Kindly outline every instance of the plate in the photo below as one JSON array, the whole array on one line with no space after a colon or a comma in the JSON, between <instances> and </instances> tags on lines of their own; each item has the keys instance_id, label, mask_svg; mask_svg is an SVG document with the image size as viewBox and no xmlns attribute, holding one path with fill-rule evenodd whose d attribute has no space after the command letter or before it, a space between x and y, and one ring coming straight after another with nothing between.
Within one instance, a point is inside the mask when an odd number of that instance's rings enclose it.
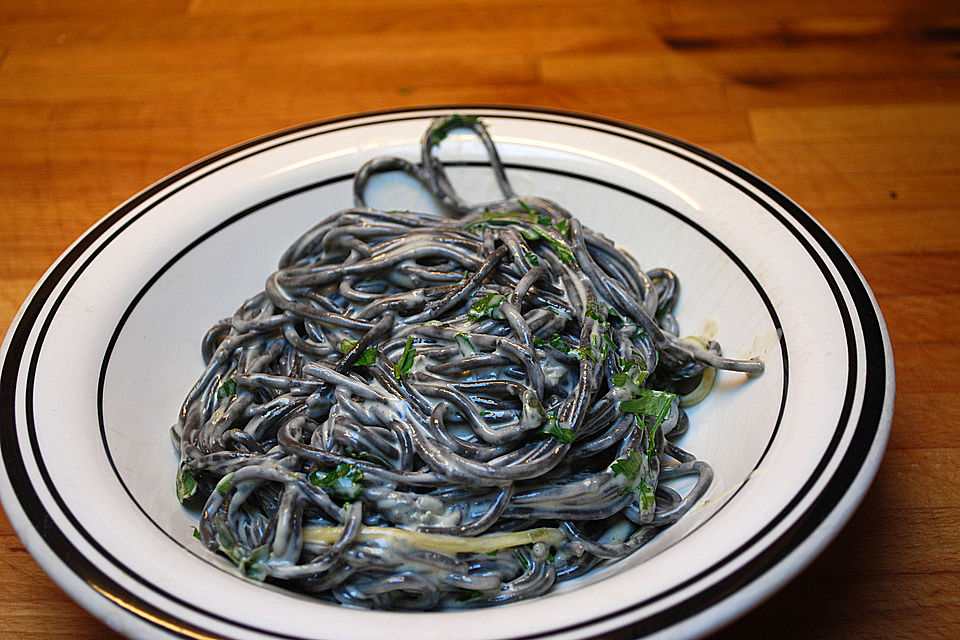
<instances>
[{"instance_id":1,"label":"plate","mask_svg":"<svg viewBox=\"0 0 960 640\"><path fill-rule=\"evenodd\" d=\"M0 496L12 524L39 564L79 603L121 633L144 638L251 638L357 640L390 637L521 640L573 638L696 637L717 628L761 601L806 566L848 520L877 470L887 440L893 409L894 374L889 338L874 297L850 258L815 220L771 185L715 154L662 134L612 121L556 111L463 106L381 112L319 122L262 137L203 159L148 188L106 216L74 243L43 277L25 302L3 343L0 385L0 442L3 464ZM455 111L479 115L489 127L517 192L551 198L632 253L645 269L663 265L677 272L683 286L677 315L684 333L715 335L727 355L762 357L767 369L758 379L722 372L715 393L694 409L683 446L713 465L717 477L703 503L634 556L535 600L478 611L399 613L359 610L319 602L240 577L224 559L206 553L192 535L195 518L177 503L174 488L176 457L167 434L183 398L202 368L198 341L208 327L261 287L285 247L316 221L351 204L351 177L364 161L382 154L418 159L418 141L432 118ZM472 136L454 134L442 147L452 180L468 202L493 198L496 187L483 150ZM395 209L431 206L403 179L383 175L372 187L371 203Z\"/></svg>"}]
</instances>

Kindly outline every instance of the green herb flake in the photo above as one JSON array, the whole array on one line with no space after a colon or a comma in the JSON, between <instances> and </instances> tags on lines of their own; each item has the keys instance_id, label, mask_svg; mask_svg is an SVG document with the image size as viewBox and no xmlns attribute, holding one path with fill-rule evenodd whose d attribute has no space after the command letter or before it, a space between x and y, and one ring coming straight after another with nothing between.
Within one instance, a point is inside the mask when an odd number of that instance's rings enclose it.
<instances>
[{"instance_id":1,"label":"green herb flake","mask_svg":"<svg viewBox=\"0 0 960 640\"><path fill-rule=\"evenodd\" d=\"M550 244L553 250L559 259L566 264L575 264L576 260L572 250L561 240L554 237L541 227L537 225L533 225L531 230L536 236L546 241Z\"/></svg>"},{"instance_id":2,"label":"green herb flake","mask_svg":"<svg viewBox=\"0 0 960 640\"><path fill-rule=\"evenodd\" d=\"M214 521L217 529L216 540L221 550L230 557L233 558L232 552L237 546L235 537L231 531L226 526L224 520L215 519Z\"/></svg>"},{"instance_id":3,"label":"green herb flake","mask_svg":"<svg viewBox=\"0 0 960 640\"><path fill-rule=\"evenodd\" d=\"M242 575L262 582L267 576L267 564L270 559L270 544L266 544L250 549L243 545L237 543L233 537L224 526L218 526L217 540L220 551L235 563Z\"/></svg>"},{"instance_id":4,"label":"green herb flake","mask_svg":"<svg viewBox=\"0 0 960 640\"><path fill-rule=\"evenodd\" d=\"M675 397L673 393L644 388L640 388L635 393L633 398L620 403L620 410L625 413L629 413L640 414L656 418L665 417L671 406Z\"/></svg>"},{"instance_id":5,"label":"green herb flake","mask_svg":"<svg viewBox=\"0 0 960 640\"><path fill-rule=\"evenodd\" d=\"M655 451L655 443L654 436L658 428L669 412L676 395L672 393L643 388L639 388L634 394L634 398L620 403L620 410L625 413L632 413L644 415L654 418L654 424L649 427L649 440L647 450L647 455L653 455Z\"/></svg>"},{"instance_id":6,"label":"green herb flake","mask_svg":"<svg viewBox=\"0 0 960 640\"><path fill-rule=\"evenodd\" d=\"M461 353L465 358L476 354L477 351L469 337L466 333L458 333L454 336Z\"/></svg>"},{"instance_id":7,"label":"green herb flake","mask_svg":"<svg viewBox=\"0 0 960 640\"><path fill-rule=\"evenodd\" d=\"M177 498L181 504L196 494L198 486L197 480L189 471L185 462L181 462L178 471L176 479L176 486Z\"/></svg>"},{"instance_id":8,"label":"green herb flake","mask_svg":"<svg viewBox=\"0 0 960 640\"><path fill-rule=\"evenodd\" d=\"M641 469L643 461L640 455L635 450L630 450L625 458L618 459L610 465L610 469L616 474L623 475L628 482L633 482Z\"/></svg>"},{"instance_id":9,"label":"green herb flake","mask_svg":"<svg viewBox=\"0 0 960 640\"><path fill-rule=\"evenodd\" d=\"M520 225L517 230L520 234L526 241L531 242L537 240L540 236L531 229L533 228Z\"/></svg>"},{"instance_id":10,"label":"green herb flake","mask_svg":"<svg viewBox=\"0 0 960 640\"><path fill-rule=\"evenodd\" d=\"M267 572L267 563L270 557L270 544L265 544L252 549L238 564L239 570L246 576L256 580L262 581L266 578Z\"/></svg>"},{"instance_id":11,"label":"green herb flake","mask_svg":"<svg viewBox=\"0 0 960 640\"><path fill-rule=\"evenodd\" d=\"M229 378L221 385L217 392L218 399L224 399L236 395L237 391L237 383L233 378Z\"/></svg>"},{"instance_id":12,"label":"green herb flake","mask_svg":"<svg viewBox=\"0 0 960 640\"><path fill-rule=\"evenodd\" d=\"M655 503L654 491L649 486L644 479L641 478L639 485L639 499L641 508L646 511L653 507Z\"/></svg>"},{"instance_id":13,"label":"green herb flake","mask_svg":"<svg viewBox=\"0 0 960 640\"><path fill-rule=\"evenodd\" d=\"M611 383L615 386L622 387L626 385L630 380L629 376L624 373L620 373L610 376Z\"/></svg>"},{"instance_id":14,"label":"green herb flake","mask_svg":"<svg viewBox=\"0 0 960 640\"><path fill-rule=\"evenodd\" d=\"M404 349L398 361L394 366L394 374L397 379L402 379L409 373L413 366L417 351L413 346L414 339L413 336L408 336Z\"/></svg>"},{"instance_id":15,"label":"green herb flake","mask_svg":"<svg viewBox=\"0 0 960 640\"><path fill-rule=\"evenodd\" d=\"M377 352L375 347L369 347L361 354L353 364L355 366L366 366L375 364L377 356ZM346 338L340 341L340 347L341 353L346 354L350 352L357 344L359 340L355 340Z\"/></svg>"},{"instance_id":16,"label":"green herb flake","mask_svg":"<svg viewBox=\"0 0 960 640\"><path fill-rule=\"evenodd\" d=\"M220 497L225 497L229 491L232 485L235 473L231 472L223 477L216 486L216 491L222 496Z\"/></svg>"},{"instance_id":17,"label":"green herb flake","mask_svg":"<svg viewBox=\"0 0 960 640\"><path fill-rule=\"evenodd\" d=\"M531 565L529 560L523 552L523 551L519 549L515 549L514 553L522 568L525 572L530 570Z\"/></svg>"},{"instance_id":18,"label":"green herb flake","mask_svg":"<svg viewBox=\"0 0 960 640\"><path fill-rule=\"evenodd\" d=\"M375 347L371 347L366 349L354 363L355 366L366 366L375 364L377 357L377 351Z\"/></svg>"},{"instance_id":19,"label":"green herb flake","mask_svg":"<svg viewBox=\"0 0 960 640\"><path fill-rule=\"evenodd\" d=\"M568 345L558 333L554 333L548 341L538 337L534 337L534 345L541 348L549 345L562 353L567 353L571 350Z\"/></svg>"},{"instance_id":20,"label":"green herb flake","mask_svg":"<svg viewBox=\"0 0 960 640\"><path fill-rule=\"evenodd\" d=\"M541 430L542 433L552 437L558 442L562 444L568 444L572 442L576 439L576 435L574 431L568 428L561 428L554 414L548 414L548 419L545 425Z\"/></svg>"},{"instance_id":21,"label":"green herb flake","mask_svg":"<svg viewBox=\"0 0 960 640\"><path fill-rule=\"evenodd\" d=\"M484 317L503 318L498 309L500 305L506 298L503 294L489 293L482 299L470 307L468 314L468 319L475 321L479 320Z\"/></svg>"},{"instance_id":22,"label":"green herb flake","mask_svg":"<svg viewBox=\"0 0 960 640\"><path fill-rule=\"evenodd\" d=\"M638 387L641 386L649 374L643 361L638 359L638 354L634 349L633 354L634 358L622 360L620 364L623 373L631 375L634 382ZM630 373L634 371L636 369L636 373Z\"/></svg>"},{"instance_id":23,"label":"green herb flake","mask_svg":"<svg viewBox=\"0 0 960 640\"><path fill-rule=\"evenodd\" d=\"M599 306L594 302L588 302L583 316L591 318L595 320L600 323L603 323L604 321L603 317L601 316Z\"/></svg>"},{"instance_id":24,"label":"green herb flake","mask_svg":"<svg viewBox=\"0 0 960 640\"><path fill-rule=\"evenodd\" d=\"M432 129L430 136L430 141L433 146L439 145L447 136L450 131L456 128L471 128L480 122L479 116L465 116L458 114L453 114Z\"/></svg>"},{"instance_id":25,"label":"green herb flake","mask_svg":"<svg viewBox=\"0 0 960 640\"><path fill-rule=\"evenodd\" d=\"M363 472L356 466L346 463L340 463L333 471L325 472L314 470L308 476L309 481L315 486L325 488L338 497L349 500L355 499L364 491L361 483L363 479Z\"/></svg>"},{"instance_id":26,"label":"green herb flake","mask_svg":"<svg viewBox=\"0 0 960 640\"><path fill-rule=\"evenodd\" d=\"M560 219L553 223L553 225L558 231L561 235L565 237L569 237L570 224L568 219Z\"/></svg>"},{"instance_id":27,"label":"green herb flake","mask_svg":"<svg viewBox=\"0 0 960 640\"><path fill-rule=\"evenodd\" d=\"M528 252L525 254L525 258L529 264L535 267L539 265L539 258L534 252Z\"/></svg>"},{"instance_id":28,"label":"green herb flake","mask_svg":"<svg viewBox=\"0 0 960 640\"><path fill-rule=\"evenodd\" d=\"M548 226L552 224L553 218L548 215L544 215L540 214L534 209L521 200L517 200L518 204L522 207L527 214L529 214L528 218L530 223L533 223Z\"/></svg>"},{"instance_id":29,"label":"green herb flake","mask_svg":"<svg viewBox=\"0 0 960 640\"><path fill-rule=\"evenodd\" d=\"M588 360L592 362L597 362L596 356L593 352L592 348L588 346L584 347L579 347L571 350L571 352L575 353L577 358L582 361Z\"/></svg>"},{"instance_id":30,"label":"green herb flake","mask_svg":"<svg viewBox=\"0 0 960 640\"><path fill-rule=\"evenodd\" d=\"M387 460L377 455L364 451L357 452L347 447L347 454L352 458L364 461L370 461L381 464L386 467L390 466Z\"/></svg>"},{"instance_id":31,"label":"green herb flake","mask_svg":"<svg viewBox=\"0 0 960 640\"><path fill-rule=\"evenodd\" d=\"M564 353L568 353L569 349L568 345L558 333L554 333L550 339L549 344L556 349Z\"/></svg>"},{"instance_id":32,"label":"green herb flake","mask_svg":"<svg viewBox=\"0 0 960 640\"><path fill-rule=\"evenodd\" d=\"M615 342L606 334L601 335L605 345L605 350L609 350L609 352L616 354L618 353L619 349Z\"/></svg>"},{"instance_id":33,"label":"green herb flake","mask_svg":"<svg viewBox=\"0 0 960 640\"><path fill-rule=\"evenodd\" d=\"M197 527L192 527L192 533L193 537L199 540L201 539L201 536L199 531Z\"/></svg>"}]
</instances>

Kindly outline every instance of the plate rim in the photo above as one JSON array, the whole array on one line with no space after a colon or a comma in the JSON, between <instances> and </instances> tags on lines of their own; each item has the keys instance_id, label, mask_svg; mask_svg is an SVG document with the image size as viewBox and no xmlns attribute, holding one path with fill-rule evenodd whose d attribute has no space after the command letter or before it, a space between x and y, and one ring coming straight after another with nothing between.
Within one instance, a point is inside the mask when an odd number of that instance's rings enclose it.
<instances>
[{"instance_id":1,"label":"plate rim","mask_svg":"<svg viewBox=\"0 0 960 640\"><path fill-rule=\"evenodd\" d=\"M22 353L38 320L44 319L44 308L48 297L66 277L73 267L102 236L121 233L123 227L114 229L116 223L167 188L208 166L233 156L235 161L243 160L245 150L312 129L321 129L343 122L356 122L357 126L377 123L376 118L404 114L416 119L451 111L491 111L484 115L517 118L522 114L535 114L555 118L549 123L582 126L584 122L593 124L592 128L610 134L619 129L641 135L684 150L693 156L684 155L659 145L654 145L660 150L677 155L722 178L734 186L733 182L696 159L701 158L731 173L774 202L810 235L816 246L826 254L846 287L857 313L855 317L862 332L865 366L864 377L878 374L876 357L871 359L868 351L879 343L883 366L879 374L884 383L880 393L865 385L861 409L857 417L857 425L850 444L843 456L844 462L852 454L855 442L860 444L853 453L860 461L858 465L841 464L812 504L790 529L789 536L800 536L800 542L808 541L829 515L836 515L839 502L854 496L854 504L847 506L840 521L821 536L818 548L807 556L809 562L825 547L852 514L877 470L892 421L893 388L894 382L889 337L878 306L863 276L843 249L812 216L773 186L745 169L705 149L663 133L608 118L558 109L481 104L460 104L427 106L371 111L315 121L272 132L240 143L200 159L156 182L121 204L84 232L50 267L25 300L6 333L0 357L3 369L0 373L0 443L6 475L0 485L6 492L8 480L12 491L16 491L15 480L11 475L7 457L12 447L4 446L11 424L15 430L16 417L11 400L19 377L19 359L12 358L13 345L20 345ZM752 571L753 579L765 575L799 547L787 545L785 534L778 536L778 549L768 546L763 551L767 569ZM675 625L692 615L706 613L733 594L727 593L703 607L684 614L659 629ZM14 519L9 506L10 496L5 494L4 507L22 540L27 523ZM824 503L824 495L842 472L844 477L840 487L834 487L832 504ZM739 189L775 216L780 217L750 190ZM562 633L571 629L552 629L547 633L512 637L531 638ZM793 226L781 221L802 244L806 243ZM637 622L621 628L628 633L636 632ZM818 261L823 261L817 253L805 245L805 250ZM76 572L60 555L53 552L63 566ZM868 396L872 398L871 414L865 418ZM779 586L798 573L797 568L781 580ZM728 619L749 609L749 605L731 614ZM201 633L215 637L208 629L198 629ZM847 343L851 349L858 343L854 339ZM48 544L45 540L34 540L35 545ZM31 442L35 454L39 454L36 443ZM867 328L871 329L872 341L867 338ZM847 307L840 305L841 313L847 311ZM24 509L23 516L33 521ZM328 131L320 130L314 135L321 135ZM743 588L737 587L732 593L740 592ZM37 554L31 547L30 552L37 558ZM846 318L845 327L853 319ZM845 415L841 423L850 421ZM95 573L101 571L96 567L91 567ZM864 322L864 317L876 322ZM16 507L24 508L18 500ZM277 635L273 637L301 637ZM394 122L399 119L378 121ZM76 599L77 594L67 591ZM859 285L855 292L852 285ZM77 555L86 561L82 553ZM43 568L53 575L48 567Z\"/></svg>"}]
</instances>

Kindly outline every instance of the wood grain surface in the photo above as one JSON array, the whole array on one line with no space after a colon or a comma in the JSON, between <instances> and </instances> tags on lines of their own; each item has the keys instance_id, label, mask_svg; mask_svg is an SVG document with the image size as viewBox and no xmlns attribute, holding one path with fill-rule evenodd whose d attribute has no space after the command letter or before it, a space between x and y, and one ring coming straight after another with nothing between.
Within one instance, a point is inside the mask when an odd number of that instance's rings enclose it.
<instances>
[{"instance_id":1,"label":"wood grain surface","mask_svg":"<svg viewBox=\"0 0 960 640\"><path fill-rule=\"evenodd\" d=\"M861 1L683 0L589 2L581 0L357 0L342 3L287 0L118 0L114 2L26 0L0 3L0 328L8 327L22 301L50 263L85 229L132 194L191 161L249 138L300 123L372 109L465 102L541 106L586 112L649 127L707 147L771 181L812 213L849 252L874 290L889 327L896 359L897 397L891 440L876 481L849 525L812 565L771 599L713 637L726 640L750 638L960 638L960 414L955 365L960 359L960 6L954 1L865 0ZM0 515L0 638L114 638L113 632L73 603L34 563L4 516Z\"/></svg>"}]
</instances>

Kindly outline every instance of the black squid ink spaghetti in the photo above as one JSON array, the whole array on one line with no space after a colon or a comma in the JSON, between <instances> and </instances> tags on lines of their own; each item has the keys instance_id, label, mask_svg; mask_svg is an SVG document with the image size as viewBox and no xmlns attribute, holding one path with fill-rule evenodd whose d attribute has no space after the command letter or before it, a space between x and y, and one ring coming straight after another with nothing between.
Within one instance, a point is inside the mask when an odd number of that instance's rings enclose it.
<instances>
[{"instance_id":1,"label":"black squid ink spaghetti","mask_svg":"<svg viewBox=\"0 0 960 640\"><path fill-rule=\"evenodd\" d=\"M485 126L476 117L456 115L434 121L423 137L420 163L393 157L373 159L354 178L355 207L330 216L292 243L262 291L244 302L233 316L215 324L201 342L206 368L184 401L172 435L181 460L175 483L180 501L204 504L196 534L208 549L228 556L245 575L344 604L380 609L434 609L488 606L544 595L556 585L630 554L687 513L710 486L712 468L673 444L689 427L684 408L709 394L717 368L759 375L762 362L723 357L717 342L681 337L672 310L679 297L679 280L666 267L643 271L633 258L549 199L516 196ZM467 205L455 192L435 150L454 129L472 131L485 145L503 200ZM366 205L365 191L372 175L397 170L416 178L442 205L447 215L374 210ZM663 482L683 475L696 479L684 496Z\"/></svg>"}]
</instances>

